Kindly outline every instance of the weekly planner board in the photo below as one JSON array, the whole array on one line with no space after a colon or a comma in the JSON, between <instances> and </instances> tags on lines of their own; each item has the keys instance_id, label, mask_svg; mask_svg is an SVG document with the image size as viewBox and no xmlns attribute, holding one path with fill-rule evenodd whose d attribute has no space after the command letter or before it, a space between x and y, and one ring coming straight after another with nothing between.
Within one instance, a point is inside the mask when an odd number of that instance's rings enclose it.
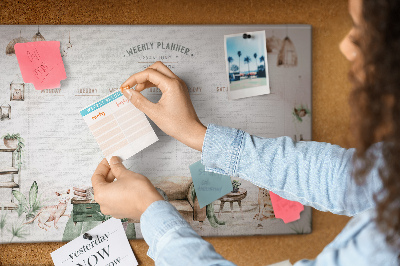
<instances>
[{"instance_id":1,"label":"weekly planner board","mask_svg":"<svg viewBox=\"0 0 400 266\"><path fill-rule=\"evenodd\" d=\"M120 25L116 26L28 25L0 26L0 228L0 243L59 241L71 240L110 218L102 213L93 196L91 177L96 167L105 156L102 150L115 151L111 140L116 133L105 135L99 128L110 120L95 124L82 117L81 110L106 97L119 100L120 104L126 104L126 98L118 92L120 85L131 75L145 69L157 61L161 61L186 83L196 112L203 125L214 124L241 129L253 135L268 138L289 136L298 141L311 141L312 92L311 61L311 25L260 25L154 26ZM123 162L128 168L149 178L159 191L182 215L200 236L224 236L311 233L311 208L306 206L297 221L286 223L275 217L269 192L239 178L231 177L237 189L200 209L193 186L189 166L201 159L201 153L188 147L165 134L149 119L129 107L123 111L115 110L115 119L122 124L126 121L137 122L141 129L129 131L133 139L144 136L152 143ZM61 54L67 78L61 81L61 88L38 90L30 83L24 82L15 53L14 44L35 41L59 41ZM244 45L227 48L224 36L233 35L241 37L243 33L255 36L263 36L259 44L265 49L265 54ZM142 238L139 221L121 219L129 239ZM267 84L266 94L248 97L247 89L258 84ZM143 93L150 101L157 102L161 96L159 88L148 88ZM126 130L130 130L130 123L126 123ZM99 145L99 139L105 142Z\"/></svg>"}]
</instances>

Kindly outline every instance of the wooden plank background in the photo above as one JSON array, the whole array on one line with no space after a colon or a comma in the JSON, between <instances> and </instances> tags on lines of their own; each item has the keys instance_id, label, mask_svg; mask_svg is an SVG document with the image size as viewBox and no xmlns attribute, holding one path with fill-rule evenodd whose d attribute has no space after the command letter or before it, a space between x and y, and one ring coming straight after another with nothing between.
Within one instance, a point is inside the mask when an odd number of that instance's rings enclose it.
<instances>
[{"instance_id":1,"label":"wooden plank background","mask_svg":"<svg viewBox=\"0 0 400 266\"><path fill-rule=\"evenodd\" d=\"M21 0L17 1L4 0L0 1L0 24L162 24L310 24L313 28L313 140L327 142L351 148L352 143L348 137L349 113L348 98L351 88L347 78L349 64L339 50L338 45L352 25L347 9L347 1L343 0L334 1L328 0L257 0L235 1L203 0L199 1L179 0L158 1L150 0L127 0L113 1L69 0L47 1ZM308 235L232 237L206 238L221 255L239 265L264 265L288 259L293 263L304 258L314 259L322 250L342 229L348 221L348 217L313 210L313 232ZM52 265L50 253L66 243L53 243L17 244L0 245L0 265ZM148 247L144 240L130 240L131 245L140 265L154 265L153 261L146 255Z\"/></svg>"}]
</instances>

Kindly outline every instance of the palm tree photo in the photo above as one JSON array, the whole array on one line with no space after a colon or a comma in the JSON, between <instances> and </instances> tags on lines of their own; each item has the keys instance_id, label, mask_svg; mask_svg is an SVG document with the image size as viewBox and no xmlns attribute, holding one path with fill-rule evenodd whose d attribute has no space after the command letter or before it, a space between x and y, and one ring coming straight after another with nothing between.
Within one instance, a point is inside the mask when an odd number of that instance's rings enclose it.
<instances>
[{"instance_id":1,"label":"palm tree photo","mask_svg":"<svg viewBox=\"0 0 400 266\"><path fill-rule=\"evenodd\" d=\"M241 51L239 51L237 52L239 59L239 77L240 75L240 71L241 73L240 66L240 58L242 54Z\"/></svg>"},{"instance_id":2,"label":"palm tree photo","mask_svg":"<svg viewBox=\"0 0 400 266\"><path fill-rule=\"evenodd\" d=\"M260 63L264 62L265 59L264 56L262 56L259 58L260 62Z\"/></svg>"},{"instance_id":3,"label":"palm tree photo","mask_svg":"<svg viewBox=\"0 0 400 266\"><path fill-rule=\"evenodd\" d=\"M235 61L234 60L230 55L228 58L229 67L229 71L231 68L231 62Z\"/></svg>"},{"instance_id":4,"label":"palm tree photo","mask_svg":"<svg viewBox=\"0 0 400 266\"><path fill-rule=\"evenodd\" d=\"M250 77L249 63L251 62L251 58L248 56L247 55L244 59L244 61L247 65L248 63L248 77Z\"/></svg>"},{"instance_id":5,"label":"palm tree photo","mask_svg":"<svg viewBox=\"0 0 400 266\"><path fill-rule=\"evenodd\" d=\"M254 53L253 56L255 59L256 69L255 67L256 70L255 71L257 72L257 68L258 70L257 65L257 53Z\"/></svg>"}]
</instances>

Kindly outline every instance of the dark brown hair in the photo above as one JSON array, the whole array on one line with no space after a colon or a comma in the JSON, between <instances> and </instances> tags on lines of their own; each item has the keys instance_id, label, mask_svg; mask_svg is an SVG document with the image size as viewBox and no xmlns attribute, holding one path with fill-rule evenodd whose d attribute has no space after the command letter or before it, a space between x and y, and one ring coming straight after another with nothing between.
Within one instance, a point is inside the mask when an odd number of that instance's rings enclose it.
<instances>
[{"instance_id":1,"label":"dark brown hair","mask_svg":"<svg viewBox=\"0 0 400 266\"><path fill-rule=\"evenodd\" d=\"M400 17L400 0L363 0L361 33L356 43L360 50L362 59L360 66L354 66L349 75L354 88L350 98L350 102L352 110L353 123L352 127L356 142L356 154L354 158L359 163L354 172L355 180L360 184L364 181L376 162L377 157L367 151L375 142L382 142L382 157L384 164L379 170L379 174L382 181L383 187L374 197L377 212L376 221L380 230L386 237L386 242L396 250L400 251ZM361 79L359 73L360 69L363 74Z\"/></svg>"}]
</instances>

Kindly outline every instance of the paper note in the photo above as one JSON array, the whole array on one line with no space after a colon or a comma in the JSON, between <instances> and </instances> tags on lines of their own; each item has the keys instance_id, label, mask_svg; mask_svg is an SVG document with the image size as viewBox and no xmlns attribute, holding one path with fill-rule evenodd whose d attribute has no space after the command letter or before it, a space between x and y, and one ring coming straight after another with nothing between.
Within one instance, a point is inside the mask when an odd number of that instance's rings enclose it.
<instances>
[{"instance_id":1,"label":"paper note","mask_svg":"<svg viewBox=\"0 0 400 266\"><path fill-rule=\"evenodd\" d=\"M80 113L90 129L105 157L109 161L113 155L125 160L152 144L158 140L158 138L152 128L144 113L135 107L119 90L109 95L81 110Z\"/></svg>"},{"instance_id":2,"label":"paper note","mask_svg":"<svg viewBox=\"0 0 400 266\"><path fill-rule=\"evenodd\" d=\"M207 205L225 195L231 192L233 189L230 177L223 175L205 171L205 167L201 163L201 161L199 161L190 165L190 170L197 198L199 202L200 208L202 208Z\"/></svg>"},{"instance_id":3,"label":"paper note","mask_svg":"<svg viewBox=\"0 0 400 266\"><path fill-rule=\"evenodd\" d=\"M56 41L37 41L39 42L17 43L14 46L15 52L20 68L23 79L25 83L33 83L36 90L60 88L60 81L66 79L66 74L60 51L60 42Z\"/></svg>"},{"instance_id":4,"label":"paper note","mask_svg":"<svg viewBox=\"0 0 400 266\"><path fill-rule=\"evenodd\" d=\"M276 218L280 218L281 219L286 223L292 222L296 220L300 219L300 213L304 210L304 206L301 203L293 201L290 201L283 198L270 191L270 197L274 212Z\"/></svg>"},{"instance_id":5,"label":"paper note","mask_svg":"<svg viewBox=\"0 0 400 266\"><path fill-rule=\"evenodd\" d=\"M123 228L121 221L117 219L112 218L87 232L92 236L92 240L84 239L82 235L53 252L51 254L53 261L56 266L73 266L87 266L94 265L98 266L109 265L138 265L137 261L134 255Z\"/></svg>"}]
</instances>

